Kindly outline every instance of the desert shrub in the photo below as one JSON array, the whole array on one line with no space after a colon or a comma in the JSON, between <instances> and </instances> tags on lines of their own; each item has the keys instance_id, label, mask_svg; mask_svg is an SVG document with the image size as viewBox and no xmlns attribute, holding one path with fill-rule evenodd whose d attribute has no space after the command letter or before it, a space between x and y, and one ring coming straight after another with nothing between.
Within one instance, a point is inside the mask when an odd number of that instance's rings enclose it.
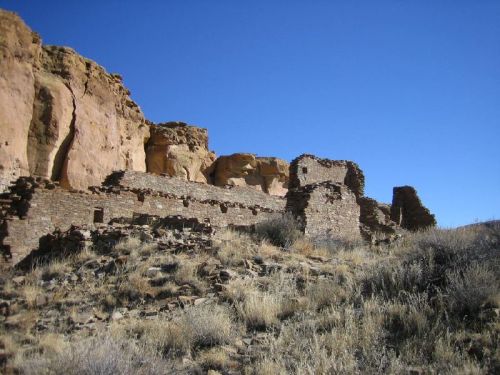
<instances>
[{"instance_id":1,"label":"desert shrub","mask_svg":"<svg viewBox=\"0 0 500 375\"><path fill-rule=\"evenodd\" d=\"M321 279L314 283L310 283L307 287L305 294L308 297L310 308L314 310L320 310L332 305L346 302L351 296L353 292L352 289L353 286L348 282L339 282L339 280Z\"/></svg>"},{"instance_id":2,"label":"desert shrub","mask_svg":"<svg viewBox=\"0 0 500 375\"><path fill-rule=\"evenodd\" d=\"M133 273L129 274L127 280L123 280L118 289L118 295L123 298L133 301L138 299L143 298L149 294L153 294L154 291L149 282L147 278L138 271L134 271Z\"/></svg>"},{"instance_id":3,"label":"desert shrub","mask_svg":"<svg viewBox=\"0 0 500 375\"><path fill-rule=\"evenodd\" d=\"M346 251L353 250L357 248L364 248L365 244L361 237L352 235L354 236L338 236L334 237L330 236L321 236L315 237L312 241L316 248L321 248L325 250L330 254L333 255L341 251Z\"/></svg>"},{"instance_id":4,"label":"desert shrub","mask_svg":"<svg viewBox=\"0 0 500 375\"><path fill-rule=\"evenodd\" d=\"M279 297L271 293L255 290L246 294L244 300L236 305L237 310L240 316L246 324L248 328L260 330L274 326L278 323L278 315L281 310L281 301Z\"/></svg>"},{"instance_id":5,"label":"desert shrub","mask_svg":"<svg viewBox=\"0 0 500 375\"><path fill-rule=\"evenodd\" d=\"M447 282L445 293L448 297L451 310L463 315L474 315L478 313L483 304L499 293L500 289L500 285L493 271L481 264L475 263L468 267L463 272L456 270L448 272L446 276Z\"/></svg>"},{"instance_id":6,"label":"desert shrub","mask_svg":"<svg viewBox=\"0 0 500 375\"><path fill-rule=\"evenodd\" d=\"M52 355L36 355L24 358L20 366L25 374L42 374L40 373L59 375L91 375L96 374L103 375L126 374L148 374L163 373L165 370L155 358L147 358L145 354L138 349L132 342L114 339L108 336L100 336L73 343L60 352Z\"/></svg>"},{"instance_id":7,"label":"desert shrub","mask_svg":"<svg viewBox=\"0 0 500 375\"><path fill-rule=\"evenodd\" d=\"M298 224L294 217L289 212L279 217L257 224L255 230L256 237L262 240L267 240L272 244L284 248L288 248L297 240L303 236Z\"/></svg>"},{"instance_id":8,"label":"desert shrub","mask_svg":"<svg viewBox=\"0 0 500 375\"><path fill-rule=\"evenodd\" d=\"M140 343L150 352L158 354L163 357L174 357L186 354L191 348L191 340L190 336L186 334L183 327L176 321L167 321L163 319L133 322L128 329L135 337L139 338Z\"/></svg>"},{"instance_id":9,"label":"desert shrub","mask_svg":"<svg viewBox=\"0 0 500 375\"><path fill-rule=\"evenodd\" d=\"M213 348L201 353L197 358L197 362L200 363L202 368L208 370L210 369L215 370L223 371L229 367L234 366L233 362L226 351L220 348Z\"/></svg>"},{"instance_id":10,"label":"desert shrub","mask_svg":"<svg viewBox=\"0 0 500 375\"><path fill-rule=\"evenodd\" d=\"M238 266L243 264L245 259L251 259L257 252L257 247L253 242L249 235L230 230L225 230L216 238L217 248L217 256L225 266Z\"/></svg>"},{"instance_id":11,"label":"desert shrub","mask_svg":"<svg viewBox=\"0 0 500 375\"><path fill-rule=\"evenodd\" d=\"M196 347L208 347L216 345L221 345L230 343L234 339L235 328L231 312L228 307L221 305L202 305L188 308L180 319L179 323L183 330L191 339L192 345Z\"/></svg>"}]
</instances>

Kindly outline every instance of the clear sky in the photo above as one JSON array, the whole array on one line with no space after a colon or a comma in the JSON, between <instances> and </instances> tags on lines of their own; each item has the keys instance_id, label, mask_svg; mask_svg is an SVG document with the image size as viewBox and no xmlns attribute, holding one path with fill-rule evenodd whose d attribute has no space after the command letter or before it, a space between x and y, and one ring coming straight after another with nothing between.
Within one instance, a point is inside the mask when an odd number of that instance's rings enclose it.
<instances>
[{"instance_id":1,"label":"clear sky","mask_svg":"<svg viewBox=\"0 0 500 375\"><path fill-rule=\"evenodd\" d=\"M67 45L104 66L108 71L122 74L125 82L148 119L157 122L178 120L208 128L211 148L219 155L248 152L290 160L302 153L311 153L325 158L355 160L366 175L366 194L380 201L391 202L392 187L407 184L415 186L424 203L435 213L439 224L448 227L500 217L500 0L348 0L338 1L256 0L100 1L0 0L0 8L16 11L46 44Z\"/></svg>"}]
</instances>

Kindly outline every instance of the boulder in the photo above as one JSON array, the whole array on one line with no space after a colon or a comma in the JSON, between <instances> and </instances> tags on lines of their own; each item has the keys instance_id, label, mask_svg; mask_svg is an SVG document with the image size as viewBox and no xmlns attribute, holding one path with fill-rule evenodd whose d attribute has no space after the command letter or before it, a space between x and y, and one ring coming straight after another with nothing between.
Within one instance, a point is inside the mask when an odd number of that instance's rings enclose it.
<instances>
[{"instance_id":1,"label":"boulder","mask_svg":"<svg viewBox=\"0 0 500 375\"><path fill-rule=\"evenodd\" d=\"M130 99L129 92L123 85L120 76L107 73L102 67L78 54L70 48L51 46L43 46L37 34L32 32L17 15L0 9L0 132L0 190L4 190L7 185L19 176L33 175L59 181L64 188L85 189L93 185L98 185L114 170L130 169L140 171L146 171L144 145L149 137L149 128L139 107Z\"/></svg>"},{"instance_id":2,"label":"boulder","mask_svg":"<svg viewBox=\"0 0 500 375\"><path fill-rule=\"evenodd\" d=\"M147 171L151 173L160 174L165 174L169 176L176 177L189 181L206 183L210 183L210 176L213 164L216 158L214 153L208 150L208 133L206 129L193 126L189 126L185 123L179 122L168 122L155 125L150 123L150 130L151 136L146 146L146 157Z\"/></svg>"},{"instance_id":3,"label":"boulder","mask_svg":"<svg viewBox=\"0 0 500 375\"><path fill-rule=\"evenodd\" d=\"M288 190L289 168L289 164L285 161L281 159L273 157L256 157L256 155L247 153L238 153L227 156L222 156L217 159L214 172L214 184L217 186L248 186L267 193L271 195L281 196L285 196Z\"/></svg>"}]
</instances>

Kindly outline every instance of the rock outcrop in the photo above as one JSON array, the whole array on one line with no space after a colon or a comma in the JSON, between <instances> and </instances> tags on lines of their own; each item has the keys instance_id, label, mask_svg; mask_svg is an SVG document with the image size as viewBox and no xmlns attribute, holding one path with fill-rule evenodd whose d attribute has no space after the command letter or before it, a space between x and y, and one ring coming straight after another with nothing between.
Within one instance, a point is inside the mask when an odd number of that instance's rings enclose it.
<instances>
[{"instance_id":1,"label":"rock outcrop","mask_svg":"<svg viewBox=\"0 0 500 375\"><path fill-rule=\"evenodd\" d=\"M254 154L246 153L237 153L227 156L222 156L217 159L214 172L214 182L216 186L248 186L267 193L271 195L284 196L288 190L289 170L289 164L285 161L281 159L273 157L258 157Z\"/></svg>"},{"instance_id":2,"label":"rock outcrop","mask_svg":"<svg viewBox=\"0 0 500 375\"><path fill-rule=\"evenodd\" d=\"M12 13L0 10L0 128L0 190L4 190L10 182L23 175L33 175L59 181L64 188L85 189L89 186L100 184L109 173L119 169L146 170L144 144L149 137L149 128L139 107L130 99L128 90L123 86L120 76L109 74L100 66L69 48L42 45L39 36L30 30L19 17Z\"/></svg>"},{"instance_id":3,"label":"rock outcrop","mask_svg":"<svg viewBox=\"0 0 500 375\"><path fill-rule=\"evenodd\" d=\"M436 225L435 217L430 212L422 203L415 190L412 186L393 187L393 199L391 207L391 219L396 223L403 228L414 231L431 227Z\"/></svg>"},{"instance_id":4,"label":"rock outcrop","mask_svg":"<svg viewBox=\"0 0 500 375\"><path fill-rule=\"evenodd\" d=\"M151 123L150 128L151 136L146 146L146 156L147 172L158 174L164 174L173 177L178 177L188 181L209 183L213 164L216 158L215 154L208 149L208 133L206 129L190 126L181 122L170 122L155 125Z\"/></svg>"}]
</instances>

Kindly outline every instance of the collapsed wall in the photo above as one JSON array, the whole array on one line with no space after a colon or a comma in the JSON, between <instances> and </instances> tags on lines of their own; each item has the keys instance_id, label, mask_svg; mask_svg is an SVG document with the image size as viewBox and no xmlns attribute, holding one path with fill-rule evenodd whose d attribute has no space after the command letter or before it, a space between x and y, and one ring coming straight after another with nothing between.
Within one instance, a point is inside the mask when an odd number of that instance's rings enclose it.
<instances>
[{"instance_id":1,"label":"collapsed wall","mask_svg":"<svg viewBox=\"0 0 500 375\"><path fill-rule=\"evenodd\" d=\"M350 188L357 197L364 195L364 176L361 170L357 164L351 161L322 159L313 155L303 154L291 162L290 167L290 189L297 188L310 184L318 183L328 181L344 184Z\"/></svg>"},{"instance_id":2,"label":"collapsed wall","mask_svg":"<svg viewBox=\"0 0 500 375\"><path fill-rule=\"evenodd\" d=\"M271 196L253 189L238 187L227 189L139 172L128 171L112 175L107 181L108 185L94 188L88 192L69 191L60 187L49 181L37 180L31 177L20 178L11 188L9 192L1 196L3 218L0 231L0 246L5 263L16 264L38 247L38 242L41 237L57 229L65 231L72 225L86 225L94 223L109 223L122 218L134 218L141 214L154 215L161 217L179 215L188 218L193 218L216 227L226 227L232 225L248 226L270 219L274 214L284 212L285 199Z\"/></svg>"},{"instance_id":3,"label":"collapsed wall","mask_svg":"<svg viewBox=\"0 0 500 375\"><path fill-rule=\"evenodd\" d=\"M403 228L414 231L431 227L436 225L435 217L430 212L422 203L415 189L410 186L393 187L393 199L391 207L391 219L396 223Z\"/></svg>"}]
</instances>

